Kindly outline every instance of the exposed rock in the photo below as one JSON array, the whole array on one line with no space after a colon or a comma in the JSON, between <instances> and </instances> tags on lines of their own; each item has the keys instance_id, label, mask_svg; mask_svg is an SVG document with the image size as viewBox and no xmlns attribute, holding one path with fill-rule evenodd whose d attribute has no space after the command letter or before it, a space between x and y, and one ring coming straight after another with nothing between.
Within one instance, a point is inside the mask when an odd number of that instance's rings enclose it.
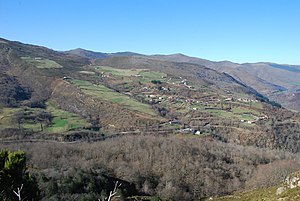
<instances>
[{"instance_id":1,"label":"exposed rock","mask_svg":"<svg viewBox=\"0 0 300 201\"><path fill-rule=\"evenodd\" d=\"M294 173L290 175L286 178L284 183L280 186L282 187L277 188L276 193L276 195L280 195L281 194L288 189L292 189L298 187L300 187L300 177L299 172L295 172L297 173Z\"/></svg>"},{"instance_id":2,"label":"exposed rock","mask_svg":"<svg viewBox=\"0 0 300 201\"><path fill-rule=\"evenodd\" d=\"M299 176L295 176L291 175L293 176L288 176L285 181L287 185L288 186L286 187L291 189L296 187L300 187L300 178Z\"/></svg>"},{"instance_id":3,"label":"exposed rock","mask_svg":"<svg viewBox=\"0 0 300 201\"><path fill-rule=\"evenodd\" d=\"M276 195L279 195L285 191L287 189L284 187L279 187L276 191Z\"/></svg>"}]
</instances>

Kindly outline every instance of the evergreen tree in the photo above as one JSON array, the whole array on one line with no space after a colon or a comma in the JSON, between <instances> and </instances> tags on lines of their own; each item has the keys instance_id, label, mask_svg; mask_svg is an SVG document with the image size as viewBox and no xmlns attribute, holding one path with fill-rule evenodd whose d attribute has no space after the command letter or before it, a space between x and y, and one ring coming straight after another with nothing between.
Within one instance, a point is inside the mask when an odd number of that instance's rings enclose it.
<instances>
[{"instance_id":1,"label":"evergreen tree","mask_svg":"<svg viewBox=\"0 0 300 201\"><path fill-rule=\"evenodd\" d=\"M27 172L26 163L26 156L24 152L18 151L12 152L8 150L2 150L0 153L0 200L38 200L39 196L39 192L38 188L37 183L34 177ZM20 194L18 198L17 194Z\"/></svg>"}]
</instances>

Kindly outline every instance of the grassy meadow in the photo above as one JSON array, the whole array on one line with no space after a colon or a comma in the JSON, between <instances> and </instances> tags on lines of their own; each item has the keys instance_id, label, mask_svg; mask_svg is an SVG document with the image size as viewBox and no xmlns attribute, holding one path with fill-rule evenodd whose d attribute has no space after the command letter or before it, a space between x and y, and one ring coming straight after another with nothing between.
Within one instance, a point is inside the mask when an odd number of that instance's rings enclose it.
<instances>
[{"instance_id":1,"label":"grassy meadow","mask_svg":"<svg viewBox=\"0 0 300 201\"><path fill-rule=\"evenodd\" d=\"M100 84L96 85L90 82L82 80L72 80L72 84L73 83L80 87L81 90L88 95L90 95L100 99L103 100L118 104L130 110L137 111L146 114L150 115L155 116L156 114L152 108L148 105L140 102L128 96L121 93L119 93L105 86Z\"/></svg>"},{"instance_id":2,"label":"grassy meadow","mask_svg":"<svg viewBox=\"0 0 300 201\"><path fill-rule=\"evenodd\" d=\"M41 58L24 57L21 57L22 59L23 60L29 64L41 69L59 68L60 68L64 67L62 66L56 62L52 60Z\"/></svg>"}]
</instances>

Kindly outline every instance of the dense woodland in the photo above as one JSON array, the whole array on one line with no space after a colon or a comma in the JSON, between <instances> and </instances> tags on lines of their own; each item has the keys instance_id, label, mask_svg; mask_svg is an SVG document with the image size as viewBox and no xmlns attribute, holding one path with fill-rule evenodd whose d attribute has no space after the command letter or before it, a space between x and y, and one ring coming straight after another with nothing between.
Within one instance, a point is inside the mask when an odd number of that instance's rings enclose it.
<instances>
[{"instance_id":1,"label":"dense woodland","mask_svg":"<svg viewBox=\"0 0 300 201\"><path fill-rule=\"evenodd\" d=\"M101 142L76 144L42 143L25 143L5 145L0 146L13 150L24 149L28 158L28 169L37 179L39 186L41 198L45 200L72 200L76 198L84 200L93 200L101 195L102 190L109 192L113 187L113 182L118 181L123 183L122 195L128 197L136 195L153 196L161 199L174 200L193 200L228 194L240 189L266 186L277 182L291 172L298 170L300 166L296 155L280 151L273 151L265 149L259 149L252 147L246 147L218 142L210 140L195 138L161 137L142 136L122 137Z\"/></svg>"}]
</instances>

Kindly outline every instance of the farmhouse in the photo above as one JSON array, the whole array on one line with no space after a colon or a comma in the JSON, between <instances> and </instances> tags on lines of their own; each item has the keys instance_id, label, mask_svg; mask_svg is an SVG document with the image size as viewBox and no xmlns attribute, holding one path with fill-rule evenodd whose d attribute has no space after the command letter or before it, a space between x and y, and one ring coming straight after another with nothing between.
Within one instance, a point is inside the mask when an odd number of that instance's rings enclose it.
<instances>
[{"instance_id":1,"label":"farmhouse","mask_svg":"<svg viewBox=\"0 0 300 201\"><path fill-rule=\"evenodd\" d=\"M168 124L173 125L177 125L181 123L177 120L172 120L168 122L170 123Z\"/></svg>"},{"instance_id":2,"label":"farmhouse","mask_svg":"<svg viewBox=\"0 0 300 201\"><path fill-rule=\"evenodd\" d=\"M183 129L180 129L179 132L185 134L190 134L194 132L194 129L192 128L187 128Z\"/></svg>"},{"instance_id":3,"label":"farmhouse","mask_svg":"<svg viewBox=\"0 0 300 201\"><path fill-rule=\"evenodd\" d=\"M193 133L196 135L201 135L201 132L198 130Z\"/></svg>"},{"instance_id":4,"label":"farmhouse","mask_svg":"<svg viewBox=\"0 0 300 201\"><path fill-rule=\"evenodd\" d=\"M156 98L157 96L153 94L148 95L149 98Z\"/></svg>"},{"instance_id":5,"label":"farmhouse","mask_svg":"<svg viewBox=\"0 0 300 201\"><path fill-rule=\"evenodd\" d=\"M64 75L63 80L67 80L72 79L70 77L66 76L65 77Z\"/></svg>"},{"instance_id":6,"label":"farmhouse","mask_svg":"<svg viewBox=\"0 0 300 201\"><path fill-rule=\"evenodd\" d=\"M254 124L255 122L256 121L252 121L250 120L246 122L249 124Z\"/></svg>"},{"instance_id":7,"label":"farmhouse","mask_svg":"<svg viewBox=\"0 0 300 201\"><path fill-rule=\"evenodd\" d=\"M228 97L230 98L226 98L225 101L233 101L234 100L233 97Z\"/></svg>"}]
</instances>

